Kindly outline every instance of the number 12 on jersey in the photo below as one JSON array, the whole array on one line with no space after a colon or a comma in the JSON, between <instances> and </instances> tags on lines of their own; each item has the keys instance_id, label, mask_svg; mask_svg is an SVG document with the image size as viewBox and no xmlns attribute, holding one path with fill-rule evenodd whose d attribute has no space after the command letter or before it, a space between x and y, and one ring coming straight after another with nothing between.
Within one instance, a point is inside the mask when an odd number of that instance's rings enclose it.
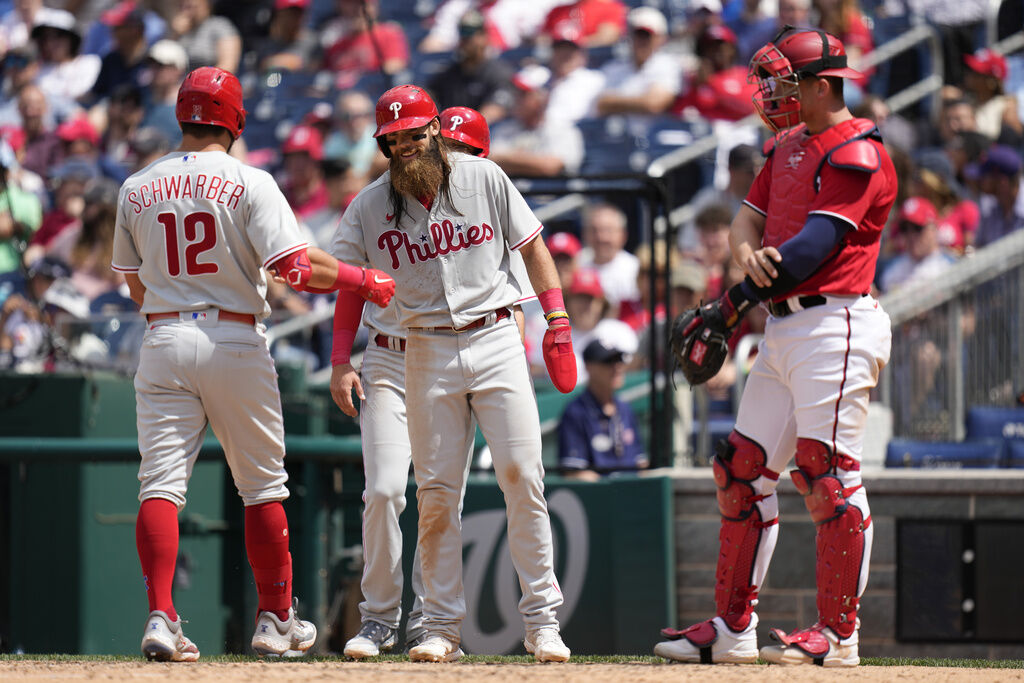
<instances>
[{"instance_id":1,"label":"number 12 on jersey","mask_svg":"<svg viewBox=\"0 0 1024 683\"><path fill-rule=\"evenodd\" d=\"M210 212L195 212L186 215L182 221L186 245L184 250L185 272L189 275L215 274L219 269L217 263L199 263L200 254L215 248L217 237L215 218ZM167 257L167 272L172 278L181 275L181 255L179 251L178 222L176 214L169 212L164 212L157 215L157 220L164 228Z\"/></svg>"}]
</instances>

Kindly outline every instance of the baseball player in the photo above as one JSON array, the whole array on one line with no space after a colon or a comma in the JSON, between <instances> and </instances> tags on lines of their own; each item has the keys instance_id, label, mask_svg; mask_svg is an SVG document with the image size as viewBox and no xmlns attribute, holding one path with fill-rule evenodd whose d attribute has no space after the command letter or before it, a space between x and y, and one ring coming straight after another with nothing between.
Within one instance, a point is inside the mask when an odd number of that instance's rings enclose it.
<instances>
[{"instance_id":1,"label":"baseball player","mask_svg":"<svg viewBox=\"0 0 1024 683\"><path fill-rule=\"evenodd\" d=\"M361 370L357 373L350 362L351 347L363 308L362 298L342 291L336 304L332 356L332 396L341 410L352 417L359 414L352 400L352 388L363 401L363 411L359 418L366 484L364 495L363 536L364 568L360 586L364 599L360 604L362 622L359 632L345 643L344 655L358 659L392 650L397 642L403 582L401 559L402 539L399 518L406 505L405 493L411 459L406 418L404 367L405 332L400 325L394 304L384 309L370 308L361 315L370 332L370 342L363 356ZM458 106L441 112L441 134L450 140L457 133L467 154L487 157L490 133L484 118L473 109ZM406 628L406 645L409 650L424 640L419 555L414 556L412 577L415 599ZM520 254L510 251L513 276L521 293L513 312L522 338L523 316L519 303L535 298ZM465 465L471 465L475 430L467 431ZM452 662L463 654L458 647L448 659ZM453 111L456 119L445 118Z\"/></svg>"},{"instance_id":2,"label":"baseball player","mask_svg":"<svg viewBox=\"0 0 1024 683\"><path fill-rule=\"evenodd\" d=\"M150 606L141 647L148 659L195 662L200 651L184 634L170 594L178 549L178 513L185 506L187 483L209 423L221 444L244 505L246 548L259 595L259 610L252 647L260 656L302 653L314 644L316 628L296 616L291 597L292 574L287 522L281 501L287 497L283 424L275 371L260 321L269 313L263 268L269 268L299 291L349 290L384 307L393 293L394 281L382 272L345 265L303 241L292 212L270 174L244 165L226 153L246 124L241 87L236 77L220 68L202 67L188 74L180 88L175 112L184 137L178 150L159 159L129 178L120 190L111 267L122 273L147 322L135 384L141 462L137 544Z\"/></svg>"},{"instance_id":3,"label":"baseball player","mask_svg":"<svg viewBox=\"0 0 1024 683\"><path fill-rule=\"evenodd\" d=\"M843 79L860 76L848 64L842 41L822 30L786 28L752 57L749 77L759 85L754 104L776 134L765 147L767 159L731 226L730 241L734 260L745 269L746 278L717 301L685 314L683 371L700 377L705 365L724 359L719 350L746 311L763 301L771 314L741 401L734 431L720 444L713 463L721 525L715 589L716 617L680 631L665 630L668 640L655 646L656 655L685 662L754 662L758 656L755 610L778 534L777 480L795 454L795 468L789 472L816 526L817 623L788 633L772 629L773 644L760 648L760 657L775 663L856 666L858 662L858 601L866 585L873 529L860 467L869 395L890 355L890 319L869 293L879 250L880 235L896 196L896 175L873 122L853 117L843 102Z\"/></svg>"},{"instance_id":4,"label":"baseball player","mask_svg":"<svg viewBox=\"0 0 1024 683\"><path fill-rule=\"evenodd\" d=\"M459 649L461 623L465 615L462 587L459 505L466 474L465 448L475 417L490 447L497 479L506 499L510 551L524 593L519 605L526 625L525 647L538 661L567 661L571 653L561 640L555 609L563 599L554 574L550 522L544 497L539 419L522 343L509 309L521 296L509 272L509 250L520 252L549 323L545 356L555 387L571 392L576 380L570 329L552 259L539 236L542 226L503 172L487 159L448 151L435 104L421 87L402 85L385 92L376 103L376 138L389 163L389 171L358 194L344 215L332 250L346 262L369 264L395 277L397 319L406 332L405 385L409 441L418 489L418 549L422 568L424 641L409 650L414 661L450 661Z\"/></svg>"}]
</instances>

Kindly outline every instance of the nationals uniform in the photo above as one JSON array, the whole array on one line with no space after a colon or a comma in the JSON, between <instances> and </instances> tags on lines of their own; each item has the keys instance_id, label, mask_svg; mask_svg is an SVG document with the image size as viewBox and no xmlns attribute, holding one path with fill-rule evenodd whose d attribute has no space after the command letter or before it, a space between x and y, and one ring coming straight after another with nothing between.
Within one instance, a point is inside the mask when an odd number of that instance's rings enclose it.
<instances>
[{"instance_id":1,"label":"nationals uniform","mask_svg":"<svg viewBox=\"0 0 1024 683\"><path fill-rule=\"evenodd\" d=\"M451 190L457 216L435 200L430 209L412 201L396 227L388 195L390 171L359 193L344 215L331 252L340 260L356 264L372 264L396 278L395 312L406 337L405 384L409 439L418 489L420 520L419 550L424 588L423 627L458 644L465 611L462 585L459 507L466 476L467 440L472 438L475 416L492 451L497 479L506 497L510 548L523 592L520 607L528 632L557 625L555 610L563 600L554 575L550 524L543 492L539 418L522 342L509 313L522 294L510 272L510 253L539 236L542 225L504 173L489 160L451 152ZM364 424L373 401L368 393L361 420Z\"/></svg>"}]
</instances>

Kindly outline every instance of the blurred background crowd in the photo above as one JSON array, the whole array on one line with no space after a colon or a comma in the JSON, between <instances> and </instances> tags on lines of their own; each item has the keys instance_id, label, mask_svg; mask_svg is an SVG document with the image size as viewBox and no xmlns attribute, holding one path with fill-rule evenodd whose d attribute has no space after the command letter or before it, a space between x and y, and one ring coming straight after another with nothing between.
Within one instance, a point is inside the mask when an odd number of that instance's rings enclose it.
<instances>
[{"instance_id":1,"label":"blurred background crowd","mask_svg":"<svg viewBox=\"0 0 1024 683\"><path fill-rule=\"evenodd\" d=\"M753 53L785 24L821 27L839 36L864 77L847 83L846 99L855 114L876 120L900 174L900 195L884 237L876 287L882 293L939 275L955 261L1023 226L1024 58L992 48L1024 26L1024 2L974 0L224 0L0 0L0 369L36 371L132 358L138 339L117 314L134 310L119 275L109 269L118 187L123 179L176 147L179 137L173 106L182 77L195 66L216 65L238 74L246 90L247 128L231 153L274 174L313 244L328 248L339 218L355 194L387 167L374 140L374 101L389 86L409 81L427 87L441 108L460 105L479 109L492 127L491 158L513 176L556 177L639 170L658 154L713 132L721 141L671 197L673 207L685 207L670 254L650 247L651 234L631 205L613 197L594 197L548 224L546 236L558 263L585 382L591 362L649 368L644 338L684 308L717 295L743 275L730 261L728 224L762 163L763 128L754 115L746 64ZM311 370L329 365L329 327L325 322L301 342L275 347L277 358L301 362ZM929 25L941 39L939 52L911 48L878 65L865 62L877 47L919 25ZM276 321L332 306L329 299L274 286L269 294ZM885 101L935 71L942 79L941 91L893 113ZM714 400L730 403L737 369L732 362L709 386ZM544 383L538 329L527 337L528 353ZM763 329L764 315L752 314L734 341ZM644 159L606 142L615 137L636 141ZM55 316L81 323L73 336L55 332ZM595 338L602 344L586 363L582 353Z\"/></svg>"}]
</instances>

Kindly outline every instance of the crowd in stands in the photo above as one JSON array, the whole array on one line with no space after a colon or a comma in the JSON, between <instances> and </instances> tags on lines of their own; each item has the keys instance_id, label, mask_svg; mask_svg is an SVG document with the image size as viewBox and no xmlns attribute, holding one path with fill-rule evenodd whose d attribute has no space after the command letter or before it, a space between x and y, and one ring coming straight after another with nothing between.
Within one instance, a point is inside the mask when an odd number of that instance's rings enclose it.
<instances>
[{"instance_id":1,"label":"crowd in stands","mask_svg":"<svg viewBox=\"0 0 1024 683\"><path fill-rule=\"evenodd\" d=\"M848 83L846 96L855 114L876 121L900 173L900 197L885 234L876 285L884 293L938 275L957 260L1023 226L1024 58L999 54L987 42L987 1L917 0L906 3L848 0L259 0L241 4L211 0L0 0L0 355L0 367L52 368L56 344L37 332L56 308L75 318L134 310L119 276L108 270L119 183L175 147L180 136L174 113L176 89L189 69L212 64L238 73L246 89L247 128L231 152L274 173L312 243L327 247L339 218L355 194L387 167L374 140L374 101L385 88L404 81L426 86L441 108L460 105L479 109L492 127L491 158L513 176L559 176L628 170L623 155L599 156L595 130L654 145L660 130L715 131L724 141L711 161L703 160L700 181L672 201L691 208L669 253L653 246L634 205L610 195L558 220L546 235L563 279L583 384L590 365L582 354L597 339L629 368L650 367L645 338L693 302L717 296L741 276L729 257L727 227L762 163L763 125L753 123L746 63L785 24L823 27L843 39L853 67L880 44L923 22L942 34L944 85L933 109L928 98L901 112L889 112L885 98L931 70L925 50L912 50ZM331 305L329 300L272 285L269 297L279 317ZM1014 3L1004 3L997 25L999 38L1021 29ZM329 339L320 339L301 356L313 368L327 363ZM723 402L728 400L734 363L709 388ZM527 333L528 355L541 370L539 340ZM744 333L758 333L765 320L753 314L744 321ZM109 328L92 330L114 351ZM47 297L47 278L59 284L60 296Z\"/></svg>"}]
</instances>

